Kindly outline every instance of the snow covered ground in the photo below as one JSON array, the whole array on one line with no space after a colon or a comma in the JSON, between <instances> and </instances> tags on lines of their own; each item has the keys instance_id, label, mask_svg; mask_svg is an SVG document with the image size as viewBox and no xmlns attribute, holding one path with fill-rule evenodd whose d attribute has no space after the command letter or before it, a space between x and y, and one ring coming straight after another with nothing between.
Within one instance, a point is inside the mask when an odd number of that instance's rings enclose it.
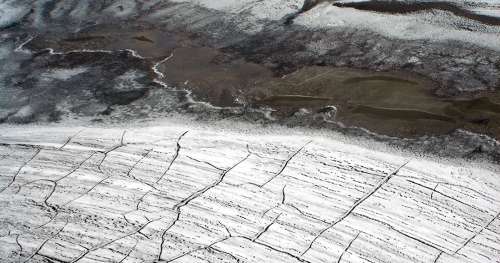
<instances>
[{"instance_id":1,"label":"snow covered ground","mask_svg":"<svg viewBox=\"0 0 500 263\"><path fill-rule=\"evenodd\" d=\"M335 2L341 3L364 2L370 1L348 0L342 1L317 1L321 4L302 14L295 20L296 24L316 29L343 28L365 29L382 35L391 38L409 40L428 40L440 42L450 41L459 41L493 49L498 51L500 46L500 28L495 25L486 25L478 21L458 16L450 12L437 9L410 13L411 14L386 14L377 12L357 10L353 8L342 8L331 5ZM263 19L274 20L279 20L299 10L304 2L303 0L293 0L289 1L275 0L260 1L256 0L225 0L221 1L203 0L173 0L173 2L193 4L220 11L244 16L251 14L246 19L259 21ZM450 3L466 10L470 10L476 13L491 16L498 16L500 1L495 0L491 1L454 1L404 0L399 2L411 3L426 2L435 2ZM390 0L387 5L392 4Z\"/></svg>"},{"instance_id":2,"label":"snow covered ground","mask_svg":"<svg viewBox=\"0 0 500 263\"><path fill-rule=\"evenodd\" d=\"M185 124L171 119L150 124L131 124L126 127L113 125L83 127L71 124L16 126L0 125L0 262L439 262L500 262L500 182L498 166L411 156L376 145L350 141L337 135L281 128L257 129L249 124L238 129L225 126Z\"/></svg>"},{"instance_id":3,"label":"snow covered ground","mask_svg":"<svg viewBox=\"0 0 500 263\"><path fill-rule=\"evenodd\" d=\"M369 30L390 38L412 40L419 40L423 39L442 42L451 40L465 42L493 49L498 50L500 46L500 30L498 26L488 26L476 21L455 16L448 12L443 11L421 12L403 15L397 14L385 14L367 11L362 11L351 8L342 8L333 6L327 3L324 3L298 17L295 21L298 24L315 28L345 27ZM493 9L485 9L489 11L493 11Z\"/></svg>"},{"instance_id":4,"label":"snow covered ground","mask_svg":"<svg viewBox=\"0 0 500 263\"><path fill-rule=\"evenodd\" d=\"M263 129L252 125L183 123L176 120L157 120L153 123L134 123L122 126L104 123L89 125L69 123L34 125L0 125L0 262L478 262L500 262L500 170L498 165L439 159L396 151L380 144L356 141L331 133L274 127ZM146 21L162 27L170 25L199 30L227 43L253 43L246 38L267 31L271 36L284 35L283 42L297 43L296 33L313 29L320 39L306 39L304 43L328 43L324 45L305 45L323 54L336 49L334 61L344 60L344 65L373 63L371 69L382 70L406 67L409 61L418 61L416 72L424 75L443 74L434 78L457 88L457 79L467 81L462 87L497 87L497 54L500 49L499 27L464 18L442 10L424 11L401 15L337 7L325 2L299 15L290 27L283 23L286 17L297 12L303 4L303 0L153 0L77 1L24 1L0 0L0 28L14 31L22 27L28 31L3 33L0 51L3 96L0 100L5 105L26 98L15 93L40 87L83 90L84 84L95 89L95 79L114 79L112 88L120 92L142 87L135 80L146 75L128 68L117 76L96 74L84 79L85 74L100 71L122 72L109 66L151 68L134 52L83 50L75 53L97 53L102 60L99 68L85 65L45 68L46 61L65 61L66 54L58 54L41 40L33 41L32 28L65 32L76 32L93 22L104 24L110 18ZM161 116L158 109L165 109L166 98L153 94L160 107L139 101L118 107L118 112L140 111L150 118ZM453 2L478 13L497 12L498 1L460 1ZM13 119L26 119L45 108L18 103ZM39 64L29 63L28 43L52 51L35 55ZM54 101L60 91L50 93L36 102ZM463 141L444 139L444 144L452 150ZM38 86L21 86L17 84L29 79ZM164 76L157 68L167 57L153 65L159 78ZM281 57L301 58L292 50ZM66 99L61 105L75 106L76 101ZM21 65L33 65L23 69L26 75L18 74ZM353 35L343 40L343 31ZM98 102L87 107L96 111ZM271 49L264 57L280 51ZM357 50L356 39L364 49ZM278 46L273 39L267 46ZM454 42L471 44L462 47ZM80 96L85 103L92 99ZM254 50L251 45L241 50ZM429 140L426 144L441 145Z\"/></svg>"}]
</instances>

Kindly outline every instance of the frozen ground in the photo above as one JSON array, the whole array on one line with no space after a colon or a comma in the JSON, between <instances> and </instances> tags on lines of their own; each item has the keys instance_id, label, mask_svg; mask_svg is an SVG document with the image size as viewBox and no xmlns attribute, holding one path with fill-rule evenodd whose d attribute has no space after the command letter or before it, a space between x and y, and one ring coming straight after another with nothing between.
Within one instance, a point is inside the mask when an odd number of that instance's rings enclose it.
<instances>
[{"instance_id":1,"label":"frozen ground","mask_svg":"<svg viewBox=\"0 0 500 263\"><path fill-rule=\"evenodd\" d=\"M157 69L180 47L203 45L222 50L229 59L243 59L270 67L278 76L308 65L361 68L376 71L406 71L428 77L440 85L435 93L452 97L498 90L500 68L499 27L437 9L403 14L394 14L334 6L325 2L297 16L292 24L285 24L286 18L300 10L303 0L170 0L72 0L62 1L0 0L0 121L10 123L0 125L0 262L478 262L500 262L500 170L497 165L412 155L391 150L380 144L361 142L331 134L294 129L258 128L250 124L236 130L234 123L205 125L158 119L177 111L185 111L202 118L213 114L215 119L262 112L245 108L226 109L186 100L188 92L169 88L161 81L170 78ZM459 131L443 137L401 140L394 144L419 152L423 149L464 157L484 153L498 156L498 142L485 136ZM493 12L498 9L498 1L464 1L454 1L462 8L480 13ZM137 118L156 119L153 124L134 123ZM81 126L81 119L93 119L93 126ZM109 124L109 120L136 124L124 126ZM39 125L16 125L21 123L44 122ZM173 36L179 37L178 42L167 43ZM183 33L191 37L189 41L183 40Z\"/></svg>"},{"instance_id":2,"label":"frozen ground","mask_svg":"<svg viewBox=\"0 0 500 263\"><path fill-rule=\"evenodd\" d=\"M369 1L348 1L315 1L320 3L297 18L295 23L311 28L346 28L365 29L392 38L414 40L428 40L442 42L457 40L497 50L500 46L499 30L498 26L485 25L480 22L458 16L448 11L432 10L411 13L406 15L390 14L358 10L351 8L342 8L333 6L332 3L371 2ZM244 15L247 20L257 20L253 23L259 23L258 19L279 20L299 10L303 6L304 0L294 0L290 1L278 0L259 1L251 0L240 1L228 0L221 1L201 0L174 0L173 2L194 4L208 8L230 13ZM500 1L398 1L407 3L430 2L437 2L450 3L466 10L471 10L480 14L495 16L500 5ZM388 6L395 1L386 1Z\"/></svg>"},{"instance_id":3,"label":"frozen ground","mask_svg":"<svg viewBox=\"0 0 500 263\"><path fill-rule=\"evenodd\" d=\"M463 163L412 156L388 150L378 152L380 145L365 145L332 135L285 129L257 129L250 125L239 129L188 124L168 120L147 124L133 124L129 126L85 127L69 124L62 125L0 126L0 262L481 262L500 262L500 184L498 167L493 165Z\"/></svg>"},{"instance_id":4,"label":"frozen ground","mask_svg":"<svg viewBox=\"0 0 500 263\"><path fill-rule=\"evenodd\" d=\"M490 26L468 19L455 16L448 12L438 10L431 12L418 12L406 15L392 14L383 14L375 12L365 11L361 11L351 8L342 8L323 3L306 13L298 17L295 21L297 24L309 27L321 28L344 27L369 30L390 38L412 40L427 40L444 42L453 40L470 43L488 48L494 49L498 51L500 47L500 31L498 26ZM480 9L482 13L488 12L494 12L494 9L486 8L488 9Z\"/></svg>"}]
</instances>

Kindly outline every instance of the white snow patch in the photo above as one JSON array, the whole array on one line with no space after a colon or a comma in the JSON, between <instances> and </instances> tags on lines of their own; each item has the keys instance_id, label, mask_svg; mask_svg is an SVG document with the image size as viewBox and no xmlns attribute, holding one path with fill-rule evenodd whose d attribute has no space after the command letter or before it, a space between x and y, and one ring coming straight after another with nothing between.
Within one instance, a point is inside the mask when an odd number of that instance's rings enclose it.
<instances>
[{"instance_id":1,"label":"white snow patch","mask_svg":"<svg viewBox=\"0 0 500 263\"><path fill-rule=\"evenodd\" d=\"M322 39L321 40L309 42L307 46L308 50L309 50L317 54L318 55L323 55L325 54L330 50L335 48L335 43L333 42Z\"/></svg>"},{"instance_id":2,"label":"white snow patch","mask_svg":"<svg viewBox=\"0 0 500 263\"><path fill-rule=\"evenodd\" d=\"M9 57L12 51L12 49L6 46L0 45L0 59L4 59Z\"/></svg>"},{"instance_id":3,"label":"white snow patch","mask_svg":"<svg viewBox=\"0 0 500 263\"><path fill-rule=\"evenodd\" d=\"M45 17L46 4L47 4L52 1L50 0L36 0L38 1L34 1L32 5L33 13L32 18L33 16L33 25L40 28L45 26Z\"/></svg>"},{"instance_id":4,"label":"white snow patch","mask_svg":"<svg viewBox=\"0 0 500 263\"><path fill-rule=\"evenodd\" d=\"M78 3L70 13L70 15L71 17L79 19L83 19L87 17L90 11L89 10L89 0L79 0Z\"/></svg>"},{"instance_id":5,"label":"white snow patch","mask_svg":"<svg viewBox=\"0 0 500 263\"><path fill-rule=\"evenodd\" d=\"M59 18L63 16L69 11L72 9L73 3L69 1L58 1L52 11L50 12L50 16L53 18Z\"/></svg>"},{"instance_id":6,"label":"white snow patch","mask_svg":"<svg viewBox=\"0 0 500 263\"><path fill-rule=\"evenodd\" d=\"M24 6L19 6L15 5L16 1L14 0L0 0L0 28L6 27L18 22L27 14L28 14L30 10L28 7Z\"/></svg>"},{"instance_id":7,"label":"white snow patch","mask_svg":"<svg viewBox=\"0 0 500 263\"><path fill-rule=\"evenodd\" d=\"M498 8L477 8L470 10L478 14L494 17L499 17L500 19L500 7L496 7Z\"/></svg>"},{"instance_id":8,"label":"white snow patch","mask_svg":"<svg viewBox=\"0 0 500 263\"><path fill-rule=\"evenodd\" d=\"M500 50L500 27L488 27L483 31L471 31L449 27L445 25L450 23L450 19L455 19L463 22L463 20L452 16L446 12L437 12L429 13L425 12L403 15L391 15L357 10L352 8L340 8L324 3L301 15L294 20L296 24L302 25L315 28L346 27L370 30L391 38L413 40L426 39L438 41L456 40L475 44L497 50Z\"/></svg>"},{"instance_id":9,"label":"white snow patch","mask_svg":"<svg viewBox=\"0 0 500 263\"><path fill-rule=\"evenodd\" d=\"M105 9L105 12L108 12L112 14L116 17L126 17L132 15L136 9L137 4L135 0L118 0Z\"/></svg>"},{"instance_id":10,"label":"white snow patch","mask_svg":"<svg viewBox=\"0 0 500 263\"><path fill-rule=\"evenodd\" d=\"M216 1L210 0L173 0L170 2L185 3L189 3L202 6L207 8L228 12L237 13L255 2L254 0L240 0L236 1L234 0L220 0Z\"/></svg>"},{"instance_id":11,"label":"white snow patch","mask_svg":"<svg viewBox=\"0 0 500 263\"><path fill-rule=\"evenodd\" d=\"M177 2L190 3L212 9L237 14L241 14L248 12L257 19L261 19L278 20L289 14L297 11L302 5L304 1L302 0L268 0L264 1L254 0L216 0L218 1L210 0L174 0L171 2Z\"/></svg>"},{"instance_id":12,"label":"white snow patch","mask_svg":"<svg viewBox=\"0 0 500 263\"><path fill-rule=\"evenodd\" d=\"M143 73L138 72L134 70L131 70L115 78L115 85L113 88L120 91L127 91L141 89L142 85L136 81L136 80L145 76L145 74Z\"/></svg>"},{"instance_id":13,"label":"white snow patch","mask_svg":"<svg viewBox=\"0 0 500 263\"><path fill-rule=\"evenodd\" d=\"M30 105L26 105L18 110L13 116L13 117L18 118L23 118L31 116L33 114L33 110L31 106Z\"/></svg>"},{"instance_id":14,"label":"white snow patch","mask_svg":"<svg viewBox=\"0 0 500 263\"><path fill-rule=\"evenodd\" d=\"M41 75L43 76L41 77L52 79L56 79L64 81L66 81L77 75L87 72L88 69L85 67L76 67L78 68L64 69L54 69Z\"/></svg>"}]
</instances>

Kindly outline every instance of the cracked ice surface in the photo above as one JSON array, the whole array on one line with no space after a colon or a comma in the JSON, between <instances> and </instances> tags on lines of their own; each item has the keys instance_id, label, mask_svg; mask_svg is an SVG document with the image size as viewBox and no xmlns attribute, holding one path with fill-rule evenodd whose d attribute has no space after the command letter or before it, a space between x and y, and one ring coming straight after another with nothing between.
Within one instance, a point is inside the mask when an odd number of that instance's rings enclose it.
<instances>
[{"instance_id":1,"label":"cracked ice surface","mask_svg":"<svg viewBox=\"0 0 500 263\"><path fill-rule=\"evenodd\" d=\"M167 122L153 126L117 127L3 126L0 130L0 262L351 262L498 262L500 255L500 183L497 166L482 167L406 156L400 153L379 152L321 135L306 135L294 130L273 131L274 136L265 132L228 130Z\"/></svg>"}]
</instances>

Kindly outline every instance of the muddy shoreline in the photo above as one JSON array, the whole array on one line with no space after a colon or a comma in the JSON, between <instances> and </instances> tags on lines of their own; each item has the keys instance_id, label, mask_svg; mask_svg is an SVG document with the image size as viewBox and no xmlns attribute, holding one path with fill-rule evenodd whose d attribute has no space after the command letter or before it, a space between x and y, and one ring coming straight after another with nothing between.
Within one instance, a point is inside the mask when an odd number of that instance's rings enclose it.
<instances>
[{"instance_id":1,"label":"muddy shoreline","mask_svg":"<svg viewBox=\"0 0 500 263\"><path fill-rule=\"evenodd\" d=\"M202 119L234 118L256 122L333 129L351 135L368 137L402 147L450 156L476 156L499 159L500 147L494 139L500 139L500 97L497 91L498 76L494 74L500 67L493 62L500 59L498 52L456 42L437 43L428 42L423 47L421 41L405 41L388 39L369 31L348 29L312 30L296 25L283 25L282 21L267 21L259 32L250 33L232 26L239 24L230 20L218 21L213 10L168 3L165 10L194 10L207 21L196 27L183 17L167 17L160 27L143 13L131 21L110 21L80 26L74 31L54 20L46 21L58 25L41 34L29 26L18 25L4 30L4 42L19 50L8 59L18 67L5 79L8 87L5 97L14 96L14 100L2 102L1 106L8 109L0 118L5 123L24 123L62 120L68 116L75 118L89 117L94 121L117 121L165 116L174 112L192 114Z\"/></svg>"},{"instance_id":2,"label":"muddy shoreline","mask_svg":"<svg viewBox=\"0 0 500 263\"><path fill-rule=\"evenodd\" d=\"M42 50L49 47L67 52L79 49L114 50L134 50L151 64L171 55L168 60L158 66L159 72L165 77L161 80L171 87L192 92L191 97L198 101L205 101L217 107L237 107L268 108L272 109L271 117L279 121L284 121L289 118L306 113L312 115L323 112L330 106L335 106L334 116L329 118L347 127L362 127L379 134L404 138L414 138L447 134L460 128L489 136L500 139L500 94L496 92L477 92L472 95L467 94L457 97L443 97L436 94L439 84L428 78L403 70L386 71L382 72L321 64L304 63L288 68L286 64L270 64L252 60L251 56L247 58L244 53L226 48L216 48L202 44L205 36L195 35L188 32L167 31L149 27L116 33L113 28L107 29L99 28L88 28L86 32L72 35L62 40L40 37L35 38L26 47L35 50Z\"/></svg>"},{"instance_id":3,"label":"muddy shoreline","mask_svg":"<svg viewBox=\"0 0 500 263\"><path fill-rule=\"evenodd\" d=\"M279 75L264 66L242 60L226 60L233 57L213 48L188 46L172 48L170 55L158 62L155 73L152 67L159 58L145 57L137 51L127 50L112 52L136 61L124 63L150 75L141 84L153 88L139 91L106 93L114 97L115 101L98 113L94 121L120 122L128 118L141 119L140 115L134 114L127 116L121 114L120 110L129 108L135 103L150 106L151 99L156 91L165 91L165 87L154 83L155 74L160 74L160 79L176 97L176 103L162 113L177 112L196 115L203 120L230 118L265 124L280 124L292 127L307 127L334 130L350 136L359 136L387 143L399 148L447 157L478 158L500 161L500 148L496 140L478 134L485 134L489 130L483 128L495 127L496 123L491 123L489 119L467 119L455 111L472 109L481 112L500 112L498 104L490 101L491 96L482 98L460 99L439 98L433 94L433 82L420 76L401 72L390 73L320 66L306 67L286 75ZM387 91L396 92L394 101L400 101L403 96L440 105L445 114L441 115L426 111L407 108L391 108L353 103L349 99L364 97L363 87L370 87L374 92L381 88L380 93L367 98L367 102L392 104ZM50 52L40 47L46 42L34 40L25 46L32 49L38 57ZM60 55L71 61L80 54L70 47L65 50L72 56ZM346 85L342 87L323 84L325 79ZM100 37L85 37L84 42L104 39ZM212 106L189 101L208 101ZM327 93L344 94L336 99ZM94 48L106 48L94 42ZM415 99L415 105L426 105ZM350 94L356 87L362 90ZM183 44L193 43L183 39ZM395 86L387 89L387 83ZM411 92L400 88L406 86ZM150 115L151 110L141 117ZM241 84L234 90L235 84ZM242 87L247 89L242 93Z\"/></svg>"}]
</instances>

